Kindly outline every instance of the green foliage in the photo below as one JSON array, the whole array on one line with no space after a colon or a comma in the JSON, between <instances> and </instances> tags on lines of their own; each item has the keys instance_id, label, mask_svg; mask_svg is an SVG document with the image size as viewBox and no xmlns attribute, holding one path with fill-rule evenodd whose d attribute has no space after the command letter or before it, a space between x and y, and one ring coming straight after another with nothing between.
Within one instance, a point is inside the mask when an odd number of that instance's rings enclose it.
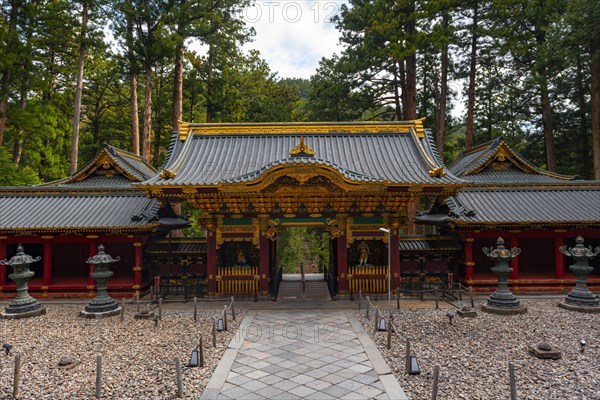
<instances>
[{"instance_id":1,"label":"green foliage","mask_svg":"<svg viewBox=\"0 0 600 400\"><path fill-rule=\"evenodd\" d=\"M30 167L19 168L15 166L10 155L4 148L0 147L0 186L21 186L32 185L40 183L38 176Z\"/></svg>"},{"instance_id":2,"label":"green foliage","mask_svg":"<svg viewBox=\"0 0 600 400\"><path fill-rule=\"evenodd\" d=\"M323 265L328 265L329 261L329 236L322 228L306 227L294 227L283 229L278 237L277 244L277 253L280 265L283 266L283 273L289 274L300 273L300 264L304 265L305 273L310 273L323 272Z\"/></svg>"}]
</instances>

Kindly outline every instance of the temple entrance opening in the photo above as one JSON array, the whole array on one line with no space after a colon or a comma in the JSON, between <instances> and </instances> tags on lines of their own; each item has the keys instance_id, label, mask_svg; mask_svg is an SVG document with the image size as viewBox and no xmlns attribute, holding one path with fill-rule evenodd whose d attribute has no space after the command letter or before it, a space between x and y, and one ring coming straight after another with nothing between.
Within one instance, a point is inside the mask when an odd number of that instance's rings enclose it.
<instances>
[{"instance_id":1,"label":"temple entrance opening","mask_svg":"<svg viewBox=\"0 0 600 400\"><path fill-rule=\"evenodd\" d=\"M289 280L300 279L303 273L306 279L315 280L323 280L323 275L325 267L329 265L331 256L331 246L328 232L323 227L303 226L287 227L282 229L277 241L277 264L281 266L284 280Z\"/></svg>"}]
</instances>

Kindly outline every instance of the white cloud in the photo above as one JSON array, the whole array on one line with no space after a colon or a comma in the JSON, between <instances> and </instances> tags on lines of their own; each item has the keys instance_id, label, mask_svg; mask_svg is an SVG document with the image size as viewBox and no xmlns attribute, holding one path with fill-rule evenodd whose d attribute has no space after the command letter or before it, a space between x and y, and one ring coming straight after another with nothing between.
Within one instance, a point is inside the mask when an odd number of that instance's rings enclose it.
<instances>
[{"instance_id":1,"label":"white cloud","mask_svg":"<svg viewBox=\"0 0 600 400\"><path fill-rule=\"evenodd\" d=\"M329 19L340 12L341 5L348 2L344 0L326 0L314 1L292 0L256 0L251 7L243 11L243 17L247 24L256 30L254 41L245 45L245 49L256 49L260 51L261 57L267 61L272 71L277 72L280 77L291 77L308 78L315 73L319 60L323 57L330 57L333 53L342 51L339 42L340 33Z\"/></svg>"}]
</instances>

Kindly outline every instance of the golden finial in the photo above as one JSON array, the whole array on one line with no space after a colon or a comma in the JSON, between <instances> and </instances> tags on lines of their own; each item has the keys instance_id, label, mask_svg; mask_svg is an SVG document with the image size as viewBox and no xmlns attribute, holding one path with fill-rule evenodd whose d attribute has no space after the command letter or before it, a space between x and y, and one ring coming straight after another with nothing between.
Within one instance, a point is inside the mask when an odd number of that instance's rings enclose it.
<instances>
[{"instance_id":1,"label":"golden finial","mask_svg":"<svg viewBox=\"0 0 600 400\"><path fill-rule=\"evenodd\" d=\"M289 152L290 156L314 156L315 152L304 143L304 136L300 136L300 143Z\"/></svg>"},{"instance_id":2,"label":"golden finial","mask_svg":"<svg viewBox=\"0 0 600 400\"><path fill-rule=\"evenodd\" d=\"M438 166L433 169L428 171L430 176L435 177L442 177L446 175L446 173L444 169L442 167Z\"/></svg>"},{"instance_id":3,"label":"golden finial","mask_svg":"<svg viewBox=\"0 0 600 400\"><path fill-rule=\"evenodd\" d=\"M168 169L164 169L161 173L160 176L161 178L166 179L171 179L175 178L176 174L176 173Z\"/></svg>"}]
</instances>

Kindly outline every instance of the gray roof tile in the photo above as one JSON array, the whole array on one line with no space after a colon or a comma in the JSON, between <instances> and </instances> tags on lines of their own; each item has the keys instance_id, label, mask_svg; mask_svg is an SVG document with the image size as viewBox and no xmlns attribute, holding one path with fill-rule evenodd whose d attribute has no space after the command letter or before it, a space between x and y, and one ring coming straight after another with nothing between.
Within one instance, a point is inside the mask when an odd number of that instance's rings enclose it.
<instances>
[{"instance_id":1,"label":"gray roof tile","mask_svg":"<svg viewBox=\"0 0 600 400\"><path fill-rule=\"evenodd\" d=\"M155 218L161 205L158 201L139 194L79 194L64 192L66 193L30 194L0 194L0 231L60 229L109 230L116 227L129 228L147 227L158 224Z\"/></svg>"},{"instance_id":2,"label":"gray roof tile","mask_svg":"<svg viewBox=\"0 0 600 400\"><path fill-rule=\"evenodd\" d=\"M425 158L429 156L421 143L410 134L394 133L385 133L345 134L341 133L323 134L304 134L306 144L315 151L314 161L304 158L296 159L288 154L298 143L302 134L244 135L205 135L197 133L188 137L182 147L173 152L175 159L168 162L168 169L176 173L175 178L163 179L158 175L146 181L141 185L214 185L224 182L237 182L254 178L274 165L294 163L314 163L332 166L349 179L358 180L387 180L393 183L451 184L461 182L451 174L444 177L431 177L428 172L433 166Z\"/></svg>"}]
</instances>

